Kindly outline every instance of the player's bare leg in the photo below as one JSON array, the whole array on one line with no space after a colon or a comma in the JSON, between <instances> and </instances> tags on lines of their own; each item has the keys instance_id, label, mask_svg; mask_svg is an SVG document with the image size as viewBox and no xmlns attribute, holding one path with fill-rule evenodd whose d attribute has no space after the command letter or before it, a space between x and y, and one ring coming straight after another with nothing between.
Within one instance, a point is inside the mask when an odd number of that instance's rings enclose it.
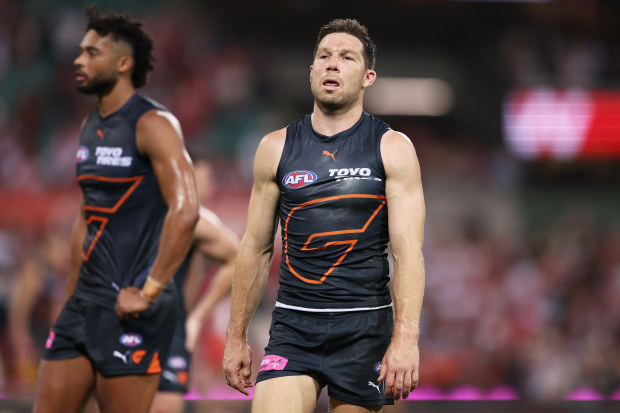
<instances>
[{"instance_id":1,"label":"player's bare leg","mask_svg":"<svg viewBox=\"0 0 620 413\"><path fill-rule=\"evenodd\" d=\"M160 378L160 374L144 375L134 375L111 377L104 377L98 373L97 380L97 390L99 406L101 413L148 413L150 409L154 396L157 390Z\"/></svg>"},{"instance_id":2,"label":"player's bare leg","mask_svg":"<svg viewBox=\"0 0 620 413\"><path fill-rule=\"evenodd\" d=\"M383 406L359 406L350 404L331 398L330 399L330 404L329 413L379 413L383 411Z\"/></svg>"},{"instance_id":3,"label":"player's bare leg","mask_svg":"<svg viewBox=\"0 0 620 413\"><path fill-rule=\"evenodd\" d=\"M37 383L37 387L33 409L33 413L76 413L81 412L89 399L95 387L95 375L92 363L84 356L63 360L42 360L40 365Z\"/></svg>"},{"instance_id":4,"label":"player's bare leg","mask_svg":"<svg viewBox=\"0 0 620 413\"><path fill-rule=\"evenodd\" d=\"M184 403L183 394L179 392L161 391L156 393L150 412L151 413L182 413L183 411Z\"/></svg>"},{"instance_id":5,"label":"player's bare leg","mask_svg":"<svg viewBox=\"0 0 620 413\"><path fill-rule=\"evenodd\" d=\"M275 378L259 382L256 387L252 404L252 413L271 413L275 412L284 413L313 413L321 388L316 379L306 375L300 375L298 376L288 376Z\"/></svg>"}]
</instances>

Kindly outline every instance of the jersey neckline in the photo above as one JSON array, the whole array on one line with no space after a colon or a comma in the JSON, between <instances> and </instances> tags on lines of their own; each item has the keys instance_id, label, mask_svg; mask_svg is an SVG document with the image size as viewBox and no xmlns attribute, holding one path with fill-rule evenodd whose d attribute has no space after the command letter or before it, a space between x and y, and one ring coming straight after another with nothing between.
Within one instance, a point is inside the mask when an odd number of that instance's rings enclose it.
<instances>
[{"instance_id":1,"label":"jersey neckline","mask_svg":"<svg viewBox=\"0 0 620 413\"><path fill-rule=\"evenodd\" d=\"M336 134L330 136L324 135L316 131L313 126L311 119L311 115L306 115L306 119L305 119L315 138L322 142L334 142L343 139L345 139L352 135L360 127L363 122L368 118L368 114L363 110L359 120L352 126L350 128Z\"/></svg>"},{"instance_id":2,"label":"jersey neckline","mask_svg":"<svg viewBox=\"0 0 620 413\"><path fill-rule=\"evenodd\" d=\"M98 109L95 110L97 116L98 116L99 120L104 121L109 119L117 115L118 114L125 112L130 105L138 98L139 94L139 93L136 92L117 110L108 115L104 116L101 115Z\"/></svg>"}]
</instances>

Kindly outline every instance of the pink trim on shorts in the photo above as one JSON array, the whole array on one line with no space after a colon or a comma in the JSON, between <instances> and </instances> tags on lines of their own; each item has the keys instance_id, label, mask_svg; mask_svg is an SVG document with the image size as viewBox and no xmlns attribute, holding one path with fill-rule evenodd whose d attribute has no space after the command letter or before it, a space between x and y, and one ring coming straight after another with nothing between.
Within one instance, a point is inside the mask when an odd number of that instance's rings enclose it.
<instances>
[{"instance_id":1,"label":"pink trim on shorts","mask_svg":"<svg viewBox=\"0 0 620 413\"><path fill-rule=\"evenodd\" d=\"M55 332L50 330L50 333L46 341L45 347L46 349L50 349L52 347L55 337Z\"/></svg>"}]
</instances>

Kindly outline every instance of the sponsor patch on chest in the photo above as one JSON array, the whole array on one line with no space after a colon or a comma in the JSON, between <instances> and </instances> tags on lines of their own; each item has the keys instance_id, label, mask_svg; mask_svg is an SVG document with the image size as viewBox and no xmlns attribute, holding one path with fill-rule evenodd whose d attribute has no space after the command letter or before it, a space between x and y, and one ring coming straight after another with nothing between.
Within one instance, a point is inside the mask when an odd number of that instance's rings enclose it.
<instances>
[{"instance_id":1,"label":"sponsor patch on chest","mask_svg":"<svg viewBox=\"0 0 620 413\"><path fill-rule=\"evenodd\" d=\"M287 173L282 180L283 185L288 188L295 189L303 187L317 181L317 176L314 172L303 170L300 170L291 172Z\"/></svg>"},{"instance_id":2,"label":"sponsor patch on chest","mask_svg":"<svg viewBox=\"0 0 620 413\"><path fill-rule=\"evenodd\" d=\"M381 181L381 179L376 177L371 176L372 172L370 168L364 167L354 167L352 168L333 168L328 170L330 177L334 177L338 180L339 179L360 179Z\"/></svg>"},{"instance_id":3,"label":"sponsor patch on chest","mask_svg":"<svg viewBox=\"0 0 620 413\"><path fill-rule=\"evenodd\" d=\"M97 165L108 166L123 167L127 167L131 166L132 162L132 156L123 156L123 147L118 147L98 146L96 149L95 154L97 161L96 160Z\"/></svg>"},{"instance_id":4,"label":"sponsor patch on chest","mask_svg":"<svg viewBox=\"0 0 620 413\"><path fill-rule=\"evenodd\" d=\"M80 146L76 154L76 161L77 163L81 163L88 159L88 158L90 154L89 149L85 146Z\"/></svg>"},{"instance_id":5,"label":"sponsor patch on chest","mask_svg":"<svg viewBox=\"0 0 620 413\"><path fill-rule=\"evenodd\" d=\"M335 176L339 177L348 176L362 176L367 177L371 175L371 170L368 168L361 168L357 167L355 168L347 168L333 169L329 169L329 176L331 177Z\"/></svg>"}]
</instances>

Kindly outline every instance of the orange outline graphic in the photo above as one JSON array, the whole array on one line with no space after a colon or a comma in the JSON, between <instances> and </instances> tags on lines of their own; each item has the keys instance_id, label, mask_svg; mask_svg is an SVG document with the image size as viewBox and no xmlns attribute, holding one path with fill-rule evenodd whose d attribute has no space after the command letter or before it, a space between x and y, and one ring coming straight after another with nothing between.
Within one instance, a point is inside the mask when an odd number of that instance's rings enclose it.
<instances>
[{"instance_id":1,"label":"orange outline graphic","mask_svg":"<svg viewBox=\"0 0 620 413\"><path fill-rule=\"evenodd\" d=\"M102 233L109 219L105 217L95 216L90 216L86 223L88 225L95 221L100 221L101 225L97 233L91 242L91 243L86 254L82 251L82 256L84 261L88 261L91 253L94 247Z\"/></svg>"},{"instance_id":2,"label":"orange outline graphic","mask_svg":"<svg viewBox=\"0 0 620 413\"><path fill-rule=\"evenodd\" d=\"M303 281L312 284L322 284L328 275L344 260L347 255L355 246L358 240L345 240L328 242L321 247L311 248L307 247L314 238L333 235L363 233L365 231L381 209L386 205L386 200L385 196L362 194L350 194L316 199L302 204L292 209L289 213L286 220L284 230L285 234L284 238L285 246L284 253L287 265L292 274ZM383 200L382 202L365 223L362 228L357 229L333 231L312 234L308 238L301 250L302 251L324 250L333 245L343 245L350 244L349 248L345 251L333 265L325 272L320 280L312 280L304 277L296 272L292 267L289 260L288 251L288 224L290 219L294 212L309 205L334 200L348 198L371 198Z\"/></svg>"},{"instance_id":3,"label":"orange outline graphic","mask_svg":"<svg viewBox=\"0 0 620 413\"><path fill-rule=\"evenodd\" d=\"M117 178L107 177L88 175L82 175L77 178L78 182L85 179L98 181L123 183L130 182L134 182L124 195L117 202L114 206L110 208L87 205L85 206L85 210L102 212L114 214L118 209L125 201L142 181L144 178L144 176L140 176L124 178Z\"/></svg>"},{"instance_id":4,"label":"orange outline graphic","mask_svg":"<svg viewBox=\"0 0 620 413\"><path fill-rule=\"evenodd\" d=\"M134 182L112 208L87 205L83 208L88 211L94 211L112 214L116 213L120 207L134 191L144 178L144 176L140 176L124 178L117 178L88 175L82 175L77 178L77 182L84 180L91 180L107 182L121 183ZM88 261L91 253L95 246L109 220L109 218L96 215L91 215L86 222L87 225L95 221L101 222L101 226L89 246L86 255L82 250L82 256L84 261Z\"/></svg>"}]
</instances>

